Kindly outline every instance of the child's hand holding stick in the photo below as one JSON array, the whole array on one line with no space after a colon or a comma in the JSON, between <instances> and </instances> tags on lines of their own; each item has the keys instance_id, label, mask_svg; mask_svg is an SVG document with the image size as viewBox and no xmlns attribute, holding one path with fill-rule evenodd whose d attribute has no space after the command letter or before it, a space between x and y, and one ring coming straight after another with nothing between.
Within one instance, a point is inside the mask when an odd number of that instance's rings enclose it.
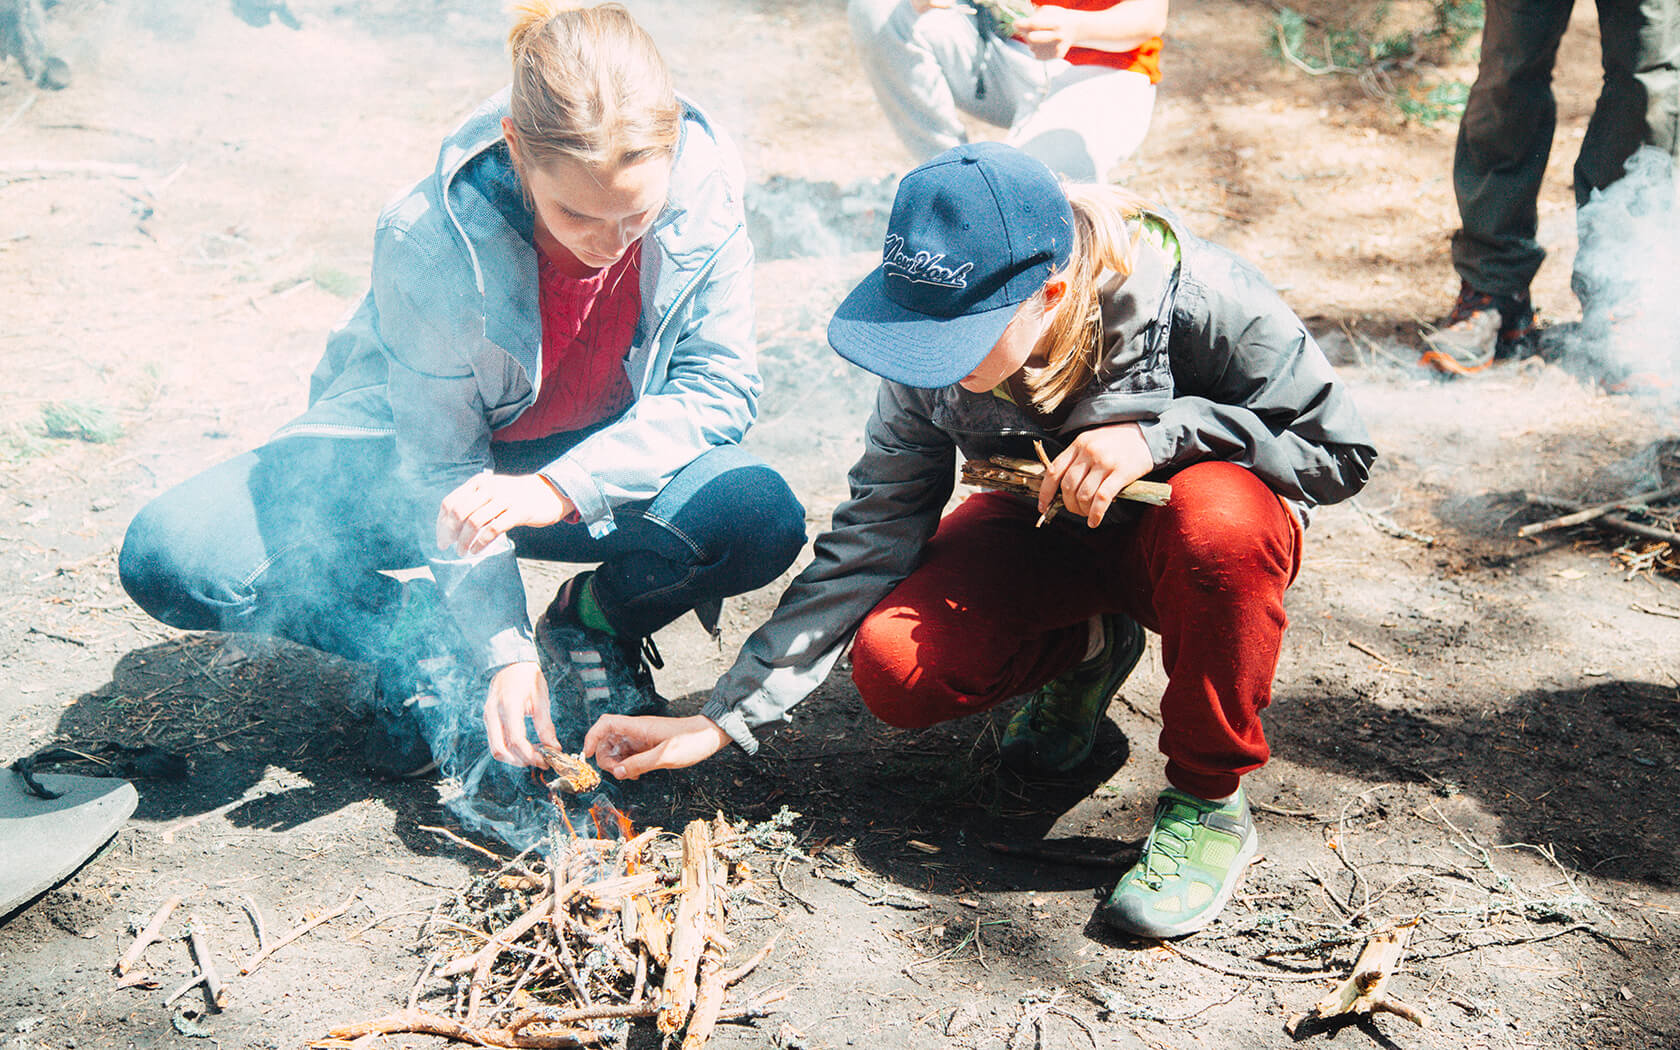
<instances>
[{"instance_id":1,"label":"child's hand holding stick","mask_svg":"<svg viewBox=\"0 0 1680 1050\"><path fill-rule=\"evenodd\" d=\"M993 456L986 460L967 460L962 467L962 482L979 488L1009 492L1036 499L1042 479L1050 464L1040 441L1035 443L1035 451L1039 457L1038 461L1002 456ZM1118 493L1118 498L1159 506L1167 504L1171 495L1171 485L1159 482L1137 481L1126 486ZM1059 494L1035 524L1040 526L1052 518L1063 505Z\"/></svg>"}]
</instances>

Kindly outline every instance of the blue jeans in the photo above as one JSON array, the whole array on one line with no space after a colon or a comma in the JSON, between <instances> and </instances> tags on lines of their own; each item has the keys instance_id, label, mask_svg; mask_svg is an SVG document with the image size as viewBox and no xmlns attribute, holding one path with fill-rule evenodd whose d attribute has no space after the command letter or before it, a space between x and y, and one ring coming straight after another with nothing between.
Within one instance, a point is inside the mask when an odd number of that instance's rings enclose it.
<instances>
[{"instance_id":1,"label":"blue jeans","mask_svg":"<svg viewBox=\"0 0 1680 1050\"><path fill-rule=\"evenodd\" d=\"M402 589L385 571L420 567L437 508L418 506L399 484L395 446L391 440L293 438L261 447L213 467L169 490L142 509L129 526L118 563L124 589L147 614L178 628L271 634L354 660L375 661L383 654ZM803 508L778 473L736 445L716 447L683 468L652 501L615 508L616 530L596 540L582 523L516 529L509 533L521 557L566 562L598 562L594 592L608 620L623 637L647 636L692 609L713 617L721 599L765 586L790 565L805 541ZM493 446L497 473L526 474L557 457L586 434L574 433L531 442Z\"/></svg>"}]
</instances>

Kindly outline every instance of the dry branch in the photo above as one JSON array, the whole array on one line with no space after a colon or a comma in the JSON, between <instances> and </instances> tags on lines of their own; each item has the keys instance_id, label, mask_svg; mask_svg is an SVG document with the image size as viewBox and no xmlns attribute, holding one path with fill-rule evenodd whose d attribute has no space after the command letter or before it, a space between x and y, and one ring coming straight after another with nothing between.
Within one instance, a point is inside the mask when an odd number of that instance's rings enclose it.
<instances>
[{"instance_id":1,"label":"dry branch","mask_svg":"<svg viewBox=\"0 0 1680 1050\"><path fill-rule=\"evenodd\" d=\"M1400 966L1406 944L1416 923L1410 923L1372 935L1365 943L1348 977L1315 1004L1309 1012L1291 1017L1285 1028L1292 1036L1300 1023L1307 1020L1319 1020L1345 1016L1390 1013L1404 1018L1421 1027L1431 1027L1432 1021L1429 1016L1402 1002L1384 995L1388 982Z\"/></svg>"},{"instance_id":2,"label":"dry branch","mask_svg":"<svg viewBox=\"0 0 1680 1050\"><path fill-rule=\"evenodd\" d=\"M138 934L135 941L115 965L115 972L120 976L126 974L139 960L146 947L157 940L165 923L173 911L182 901L181 896L175 895L163 902Z\"/></svg>"},{"instance_id":3,"label":"dry branch","mask_svg":"<svg viewBox=\"0 0 1680 1050\"><path fill-rule=\"evenodd\" d=\"M667 1036L682 1029L694 1004L698 965L706 940L706 930L712 908L712 853L710 827L699 820L689 823L682 836L683 847L679 902L671 936L669 957L660 998L659 1030Z\"/></svg>"},{"instance_id":4,"label":"dry branch","mask_svg":"<svg viewBox=\"0 0 1680 1050\"><path fill-rule=\"evenodd\" d=\"M1517 535L1524 538L1545 532L1593 521L1615 511L1643 509L1651 503L1680 497L1680 487L1671 487L1584 507L1560 516L1526 525L1518 529ZM1528 500L1552 506L1560 505L1559 501L1546 496Z\"/></svg>"},{"instance_id":5,"label":"dry branch","mask_svg":"<svg viewBox=\"0 0 1680 1050\"><path fill-rule=\"evenodd\" d=\"M1676 550L1680 550L1680 532L1632 521L1625 515L1607 508L1594 519L1594 523L1635 536L1667 542ZM1581 512L1590 509L1577 501L1531 493L1524 493L1525 501L1532 504L1556 507L1575 512Z\"/></svg>"},{"instance_id":6,"label":"dry branch","mask_svg":"<svg viewBox=\"0 0 1680 1050\"><path fill-rule=\"evenodd\" d=\"M1036 500L1046 471L1044 463L1011 457L994 456L986 460L966 460L962 466L961 478L964 483L984 489L1007 492ZM1157 506L1164 505L1170 500L1171 488L1168 483L1136 481L1123 488L1115 498ZM1058 495L1042 517L1040 522L1051 519L1063 506Z\"/></svg>"},{"instance_id":7,"label":"dry branch","mask_svg":"<svg viewBox=\"0 0 1680 1050\"><path fill-rule=\"evenodd\" d=\"M591 1032L546 1032L527 1035L493 1027L476 1028L420 1009L389 1015L372 1021L335 1028L329 1032L329 1039L349 1040L366 1036L405 1033L432 1035L482 1046L543 1050L547 1048L569 1048L593 1045L600 1041L600 1036Z\"/></svg>"},{"instance_id":8,"label":"dry branch","mask_svg":"<svg viewBox=\"0 0 1680 1050\"><path fill-rule=\"evenodd\" d=\"M201 928L196 918L190 918L188 924L188 933L189 945L212 1004L217 1011L226 1006L227 994L225 985L216 969Z\"/></svg>"},{"instance_id":9,"label":"dry branch","mask_svg":"<svg viewBox=\"0 0 1680 1050\"><path fill-rule=\"evenodd\" d=\"M492 959L507 945L514 942L545 919L550 917L554 898L546 894L537 899L523 915L501 931L492 935L483 947L465 956L459 957L435 970L437 976L450 977L475 971L484 959Z\"/></svg>"},{"instance_id":10,"label":"dry branch","mask_svg":"<svg viewBox=\"0 0 1680 1050\"><path fill-rule=\"evenodd\" d=\"M356 903L357 897L353 895L333 909L307 921L281 937L256 953L241 967L240 974L249 975L263 962L278 950L301 938L317 927L347 912Z\"/></svg>"}]
</instances>

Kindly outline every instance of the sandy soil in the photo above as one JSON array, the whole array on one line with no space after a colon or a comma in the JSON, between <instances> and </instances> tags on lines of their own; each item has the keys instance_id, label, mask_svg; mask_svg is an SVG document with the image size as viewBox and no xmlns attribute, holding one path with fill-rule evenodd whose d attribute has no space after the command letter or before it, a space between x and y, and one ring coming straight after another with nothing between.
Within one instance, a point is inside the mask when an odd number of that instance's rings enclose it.
<instances>
[{"instance_id":1,"label":"sandy soil","mask_svg":"<svg viewBox=\"0 0 1680 1050\"><path fill-rule=\"evenodd\" d=\"M760 862L766 902L739 917L742 943L789 931L755 986L794 985L780 1016L717 1034L722 1047L1273 1047L1372 931L1417 919L1412 960L1390 990L1434 1017L1429 1031L1388 1016L1336 1036L1339 1044L1430 1048L1680 1046L1675 957L1680 899L1680 689L1673 580L1629 572L1597 541L1516 542L1510 491L1590 492L1605 469L1676 429L1672 408L1606 394L1554 368L1526 364L1472 382L1442 383L1408 368L1418 328L1451 301L1451 127L1409 124L1350 77L1307 77L1267 56L1265 5L1209 0L1175 10L1156 126L1127 179L1262 265L1340 361L1384 453L1365 495L1315 517L1267 726L1275 759L1251 780L1265 853L1216 927L1173 947L1117 939L1094 920L1094 902L1136 852L1158 786L1159 659L1148 657L1113 706L1095 767L1071 783L1022 783L995 770L995 717L908 734L876 726L840 674L751 760L737 754L626 790L622 805L640 823L673 827L695 815L764 821L784 805L798 812L802 858ZM362 670L294 647L164 629L130 607L114 579L115 550L131 513L165 486L255 443L298 409L324 334L364 288L372 220L382 202L430 166L440 134L501 81L503 16L489 6L444 0L294 3L298 31L172 0L63 0L48 27L77 79L69 91L37 95L14 66L0 67L0 346L7 373L0 489L0 757L13 758L54 740L148 739L193 759L187 781L140 780L141 809L102 856L0 926L0 1046L23 1048L295 1045L401 1004L419 968L414 931L432 905L488 862L423 828L445 822L435 784L383 784L361 772L349 700L367 684ZM879 180L908 166L852 65L838 4L637 0L683 85L737 133L752 179ZM829 307L871 264L867 250L762 263L759 322L768 390L754 444L788 474L819 530L839 495L870 385L821 345ZM193 972L183 942L160 943L147 957L161 990L117 990L109 973L136 917L178 892L229 963L254 946L240 900L252 897L278 929L355 895L351 913L236 983L224 1013L165 1009L162 996ZM1596 27L1585 4L1562 50L1560 138L1542 205L1541 308L1566 320L1573 223L1567 173L1596 88ZM719 644L686 620L663 633L662 691L692 710L778 590L731 602ZM40 436L44 408L101 409L121 433L99 442ZM562 571L532 566L531 602L544 603Z\"/></svg>"}]
</instances>

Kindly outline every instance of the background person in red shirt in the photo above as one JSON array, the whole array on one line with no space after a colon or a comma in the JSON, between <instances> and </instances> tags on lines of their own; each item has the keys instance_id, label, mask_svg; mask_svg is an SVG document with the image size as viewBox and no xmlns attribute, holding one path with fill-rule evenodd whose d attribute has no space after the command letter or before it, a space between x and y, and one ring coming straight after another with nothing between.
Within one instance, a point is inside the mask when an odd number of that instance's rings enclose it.
<instances>
[{"instance_id":1,"label":"background person in red shirt","mask_svg":"<svg viewBox=\"0 0 1680 1050\"><path fill-rule=\"evenodd\" d=\"M863 65L892 126L919 163L967 141L961 112L1008 130L1007 142L1075 181L1101 181L1142 143L1152 114L1168 0L972 0L849 0L849 19ZM1025 10L1024 17L1013 18L1008 9Z\"/></svg>"}]
</instances>

